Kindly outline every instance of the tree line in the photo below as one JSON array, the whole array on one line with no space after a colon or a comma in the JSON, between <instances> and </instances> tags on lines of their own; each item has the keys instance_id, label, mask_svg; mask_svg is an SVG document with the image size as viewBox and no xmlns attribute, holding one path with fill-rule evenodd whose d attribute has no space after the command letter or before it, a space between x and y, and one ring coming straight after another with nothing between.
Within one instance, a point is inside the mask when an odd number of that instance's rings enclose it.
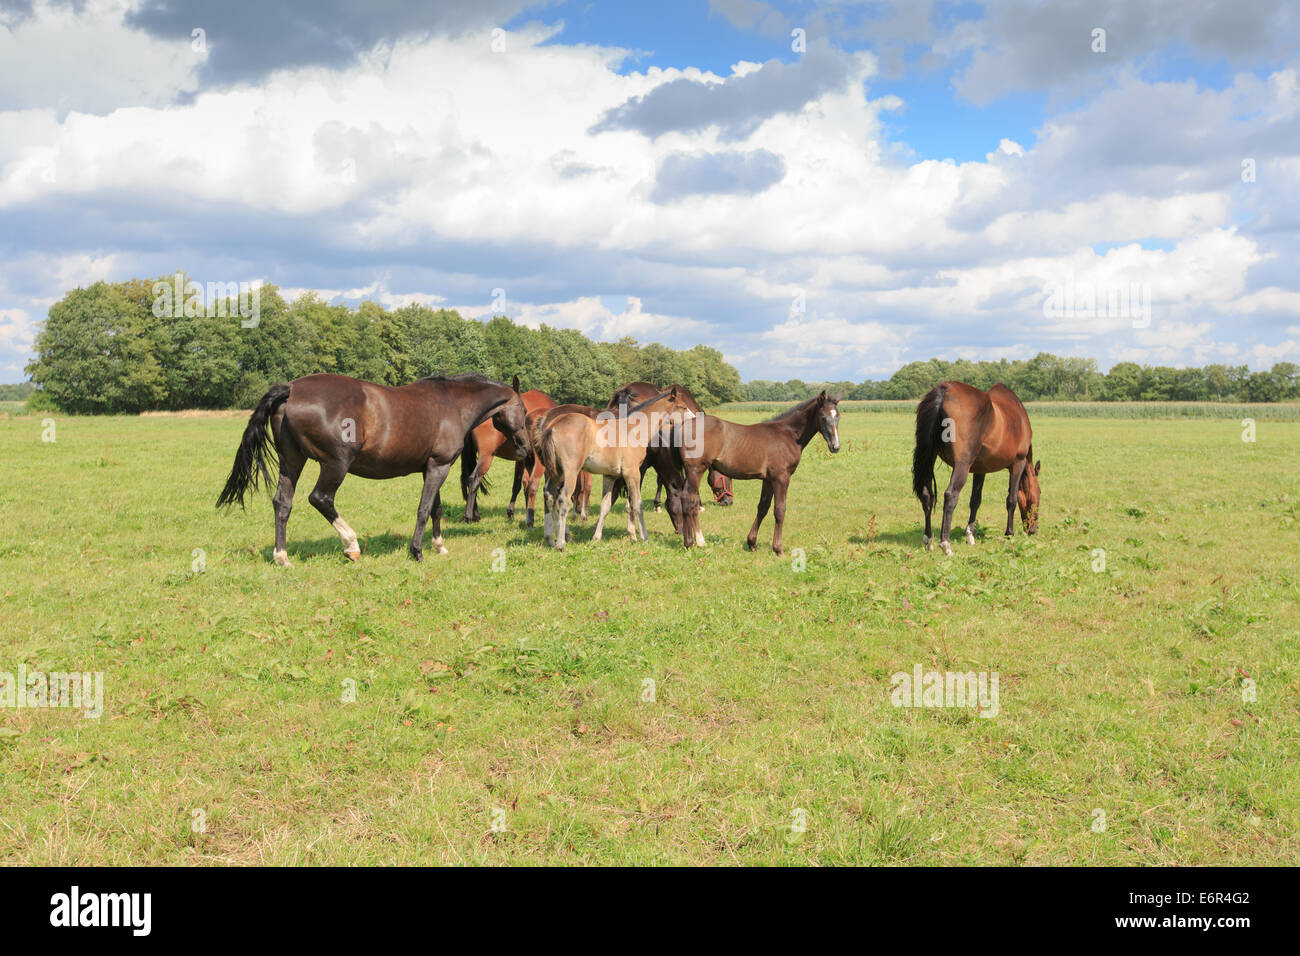
<instances>
[{"instance_id":1,"label":"tree line","mask_svg":"<svg viewBox=\"0 0 1300 956\"><path fill-rule=\"evenodd\" d=\"M811 397L824 387L849 399L917 400L938 381L959 380L986 390L1000 381L1013 389L1022 400L1089 401L1174 401L1275 402L1300 399L1300 366L1287 362L1275 363L1270 371L1251 371L1248 367L1213 364L1198 368L1178 368L1122 362L1101 374L1094 359L1063 357L1041 352L1032 359L1009 361L931 360L910 362L885 380L860 382L750 381L744 387L746 400L796 402Z\"/></svg>"},{"instance_id":2,"label":"tree line","mask_svg":"<svg viewBox=\"0 0 1300 956\"><path fill-rule=\"evenodd\" d=\"M169 288L172 277L97 284L71 291L52 307L35 340L35 358L25 369L38 390L29 400L29 407L78 414L118 414L157 410L251 408L271 384L318 372L334 372L391 385L407 384L425 375L473 371L506 381L518 373L524 388L539 388L560 403L604 404L617 388L631 380L684 384L707 406L744 398L740 376L717 350L701 345L680 351L655 343L642 345L630 338L598 344L575 330L521 326L500 315L484 323L451 310L412 305L390 310L368 300L355 307L329 304L312 292L287 303L274 285L258 289L256 316L249 318L248 303L231 298L219 304L173 301ZM167 293L160 309L160 289Z\"/></svg>"},{"instance_id":3,"label":"tree line","mask_svg":"<svg viewBox=\"0 0 1300 956\"><path fill-rule=\"evenodd\" d=\"M411 305L391 310L367 300L355 307L330 304L310 291L287 303L274 285L258 289L256 318L248 318L248 302L238 298L197 304L171 296L173 277L96 284L71 291L52 307L35 340L36 357L26 368L32 384L8 387L33 410L52 409L79 414L252 407L271 384L316 372L334 372L397 386L441 372L475 371L506 381L518 373L525 388L539 388L561 403L603 404L616 388L632 380L683 384L707 407L735 400L799 402L826 388L849 399L917 399L939 380L961 380L985 389L1002 381L1024 400L1279 402L1300 399L1300 366L1282 361L1266 372L1219 364L1187 369L1122 362L1101 374L1095 360L1040 353L1027 361L912 361L884 380L823 382L754 380L745 384L717 350L701 345L683 351L627 338L598 344L575 330L518 325L502 315L483 322L450 310ZM166 291L165 308L159 308L159 289Z\"/></svg>"}]
</instances>

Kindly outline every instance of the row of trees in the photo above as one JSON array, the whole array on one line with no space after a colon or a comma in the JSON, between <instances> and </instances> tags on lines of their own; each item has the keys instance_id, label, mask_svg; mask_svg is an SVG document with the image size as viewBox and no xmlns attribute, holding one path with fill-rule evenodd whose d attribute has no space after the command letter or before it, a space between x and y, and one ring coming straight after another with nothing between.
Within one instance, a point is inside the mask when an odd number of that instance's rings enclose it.
<instances>
[{"instance_id":1,"label":"row of trees","mask_svg":"<svg viewBox=\"0 0 1300 956\"><path fill-rule=\"evenodd\" d=\"M1099 372L1095 359L1061 357L1043 352L1031 359L1011 361L916 361L902 367L887 380L859 382L752 381L745 384L746 400L798 402L826 387L851 399L918 399L937 382L947 380L965 381L985 390L1000 381L1013 389L1023 400L1192 401L1273 402L1300 399L1300 367L1293 363L1276 363L1271 370L1253 372L1246 366L1209 365L1199 368L1175 368L1163 366L1142 366L1129 362L1118 363L1105 373Z\"/></svg>"},{"instance_id":2,"label":"row of trees","mask_svg":"<svg viewBox=\"0 0 1300 956\"><path fill-rule=\"evenodd\" d=\"M412 305L390 311L368 300L355 308L327 303L311 292L288 304L273 286L259 289L256 322L240 316L236 298L223 301L220 316L210 302L201 309L168 299L160 309L155 280L134 280L75 289L53 306L35 341L36 357L26 370L39 389L30 403L71 413L132 413L149 410L252 407L270 384L317 372L334 372L392 385L404 384L431 373L477 371L505 381L518 374L524 387L541 389L560 402L604 403L619 386L633 380L683 384L708 406L745 397L740 377L716 349L700 346L684 351L625 338L615 343L595 343L575 330L523 327L500 315L484 323L448 310Z\"/></svg>"},{"instance_id":3,"label":"row of trees","mask_svg":"<svg viewBox=\"0 0 1300 956\"><path fill-rule=\"evenodd\" d=\"M171 278L97 284L74 290L53 306L35 342L36 357L26 370L39 390L28 399L32 409L53 408L72 413L132 413L148 410L251 407L272 383L316 372L335 372L398 386L438 372L478 371L505 381L517 373L526 388L540 388L560 402L603 403L619 385L632 380L685 384L707 406L738 400L801 401L825 387L850 399L917 399L938 380L961 380L986 388L1003 381L1025 400L1198 401L1273 402L1300 399L1300 366L1279 362L1269 371L1252 372L1245 366L1214 365L1182 369L1120 362L1103 375L1094 360L1041 353L1031 359L1011 361L919 361L903 366L887 380L860 382L751 381L745 384L717 350L701 345L684 351L627 339L597 344L575 330L523 327L500 315L484 323L448 310L412 305L390 311L369 300L355 307L330 304L310 292L288 304L274 287L264 286L258 293L256 323L239 314L239 299L186 303L170 295ZM160 283L169 291L160 308Z\"/></svg>"}]
</instances>

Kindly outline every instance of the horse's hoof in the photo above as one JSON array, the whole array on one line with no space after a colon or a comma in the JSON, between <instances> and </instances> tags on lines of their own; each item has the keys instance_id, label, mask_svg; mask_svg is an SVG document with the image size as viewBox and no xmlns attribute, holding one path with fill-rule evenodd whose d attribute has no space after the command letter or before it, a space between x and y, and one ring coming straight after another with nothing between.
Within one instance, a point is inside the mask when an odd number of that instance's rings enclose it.
<instances>
[{"instance_id":1,"label":"horse's hoof","mask_svg":"<svg viewBox=\"0 0 1300 956\"><path fill-rule=\"evenodd\" d=\"M966 533L966 543L969 545L974 545L976 541L975 536L969 529Z\"/></svg>"},{"instance_id":2,"label":"horse's hoof","mask_svg":"<svg viewBox=\"0 0 1300 956\"><path fill-rule=\"evenodd\" d=\"M950 543L947 541L941 541L941 547L946 556L951 556L952 550Z\"/></svg>"},{"instance_id":3,"label":"horse's hoof","mask_svg":"<svg viewBox=\"0 0 1300 956\"><path fill-rule=\"evenodd\" d=\"M409 552L409 555L412 560L419 562L423 562L423 551L417 551L412 548Z\"/></svg>"},{"instance_id":4,"label":"horse's hoof","mask_svg":"<svg viewBox=\"0 0 1300 956\"><path fill-rule=\"evenodd\" d=\"M345 550L344 553L349 560L353 562L359 562L362 553L358 550L354 551Z\"/></svg>"},{"instance_id":5,"label":"horse's hoof","mask_svg":"<svg viewBox=\"0 0 1300 956\"><path fill-rule=\"evenodd\" d=\"M282 551L276 551L273 556L275 565L282 567L290 567L291 565L286 552Z\"/></svg>"},{"instance_id":6,"label":"horse's hoof","mask_svg":"<svg viewBox=\"0 0 1300 956\"><path fill-rule=\"evenodd\" d=\"M924 547L926 551L933 551L933 539L929 536L924 536L923 541Z\"/></svg>"}]
</instances>

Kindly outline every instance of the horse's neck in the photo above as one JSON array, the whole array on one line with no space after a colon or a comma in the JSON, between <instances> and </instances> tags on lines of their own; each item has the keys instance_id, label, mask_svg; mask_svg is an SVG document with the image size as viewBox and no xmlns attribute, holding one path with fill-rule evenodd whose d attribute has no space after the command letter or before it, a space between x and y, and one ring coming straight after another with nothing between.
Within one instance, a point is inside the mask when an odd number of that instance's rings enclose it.
<instances>
[{"instance_id":1,"label":"horse's neck","mask_svg":"<svg viewBox=\"0 0 1300 956\"><path fill-rule=\"evenodd\" d=\"M462 423L467 432L488 418L490 413L497 407L504 404L508 397L503 398L496 387L486 387L478 390L473 399L459 405L462 411Z\"/></svg>"},{"instance_id":2,"label":"horse's neck","mask_svg":"<svg viewBox=\"0 0 1300 956\"><path fill-rule=\"evenodd\" d=\"M795 418L784 421L800 447L805 449L807 445L818 432L816 417L816 405L810 405L805 416L801 419Z\"/></svg>"}]
</instances>

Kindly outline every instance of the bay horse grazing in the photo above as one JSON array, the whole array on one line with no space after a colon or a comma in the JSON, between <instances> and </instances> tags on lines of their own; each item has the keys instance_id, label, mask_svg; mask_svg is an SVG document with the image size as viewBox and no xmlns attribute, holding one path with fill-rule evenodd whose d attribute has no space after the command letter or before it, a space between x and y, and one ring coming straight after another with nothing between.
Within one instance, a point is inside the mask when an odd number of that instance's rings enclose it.
<instances>
[{"instance_id":1,"label":"bay horse grazing","mask_svg":"<svg viewBox=\"0 0 1300 956\"><path fill-rule=\"evenodd\" d=\"M766 422L750 425L733 423L710 415L701 415L686 424L679 435L675 427L671 447L673 455L680 461L685 478L680 509L686 518L680 529L685 547L706 543L699 523L699 488L701 479L710 467L733 479L763 481L756 516L745 543L748 550L755 550L759 528L770 506L774 511L775 526L772 547L777 555L783 555L783 531L788 485L807 444L820 432L832 454L840 450L838 399L823 392Z\"/></svg>"},{"instance_id":2,"label":"bay horse grazing","mask_svg":"<svg viewBox=\"0 0 1300 956\"><path fill-rule=\"evenodd\" d=\"M515 479L506 516L512 519L526 464L532 457L530 449L521 454L510 435L498 429L489 418L476 426L471 433L477 452L477 465L473 456L462 456L461 487L466 503L463 521L475 522L481 519L476 499L480 490L486 495L490 489L487 474L494 459L499 458L515 462ZM555 407L556 403L542 391L533 389L520 394L527 414L545 411ZM519 378L516 374L511 385L514 390L519 391Z\"/></svg>"},{"instance_id":3,"label":"bay horse grazing","mask_svg":"<svg viewBox=\"0 0 1300 956\"><path fill-rule=\"evenodd\" d=\"M576 412L595 418L598 410L593 406L570 404L566 404L530 412L527 416L528 431L534 450L525 462L517 462L512 497L512 504L526 475L526 483L524 487L526 511L525 527L534 527L536 495L546 471L540 459L535 453L537 430L544 421L557 415L572 412ZM592 478L589 473L583 471L574 492L572 502L577 512L584 520L589 517Z\"/></svg>"},{"instance_id":4,"label":"bay horse grazing","mask_svg":"<svg viewBox=\"0 0 1300 956\"><path fill-rule=\"evenodd\" d=\"M913 463L913 489L923 508L925 524L924 543L927 550L932 550L931 513L938 496L933 467L937 456L954 469L944 496L940 548L951 556L950 531L953 514L968 474L973 476L969 522L966 529L967 544L974 544L976 515L980 505L985 475L1006 469L1010 472L1005 536L1013 535L1015 509L1018 505L1027 534L1037 533L1040 492L1038 477L1042 464L1033 460L1032 430L1026 408L1012 390L999 382L986 392L965 383L947 381L936 385L918 403L916 415L916 441Z\"/></svg>"},{"instance_id":5,"label":"bay horse grazing","mask_svg":"<svg viewBox=\"0 0 1300 956\"><path fill-rule=\"evenodd\" d=\"M432 376L404 386L390 387L335 374L315 374L271 386L251 415L217 506L243 505L246 491L261 479L270 486L267 458L278 459L279 480L273 500L275 519L274 562L287 568L286 531L297 482L308 457L320 463L320 476L308 499L340 535L346 556L355 562L361 556L356 534L334 507L335 493L347 474L383 479L422 473L425 477L409 554L422 561L424 527L432 512L435 548L447 554L441 534L441 487L457 456L477 454L469 432L488 419L512 438L517 449L529 450L523 401L513 388L478 374Z\"/></svg>"},{"instance_id":6,"label":"bay horse grazing","mask_svg":"<svg viewBox=\"0 0 1300 956\"><path fill-rule=\"evenodd\" d=\"M646 537L640 490L641 465L648 449L666 421L679 422L694 415L684 404L675 387L629 408L624 415L607 409L592 417L581 411L546 415L533 433L536 453L543 463L547 477L545 496L545 541L561 550L566 546L569 504L580 473L584 471L604 476L601 509L592 540L601 540L605 521L612 506L614 485L617 478L625 479L628 490L628 534L635 541L639 529L641 540Z\"/></svg>"}]
</instances>

